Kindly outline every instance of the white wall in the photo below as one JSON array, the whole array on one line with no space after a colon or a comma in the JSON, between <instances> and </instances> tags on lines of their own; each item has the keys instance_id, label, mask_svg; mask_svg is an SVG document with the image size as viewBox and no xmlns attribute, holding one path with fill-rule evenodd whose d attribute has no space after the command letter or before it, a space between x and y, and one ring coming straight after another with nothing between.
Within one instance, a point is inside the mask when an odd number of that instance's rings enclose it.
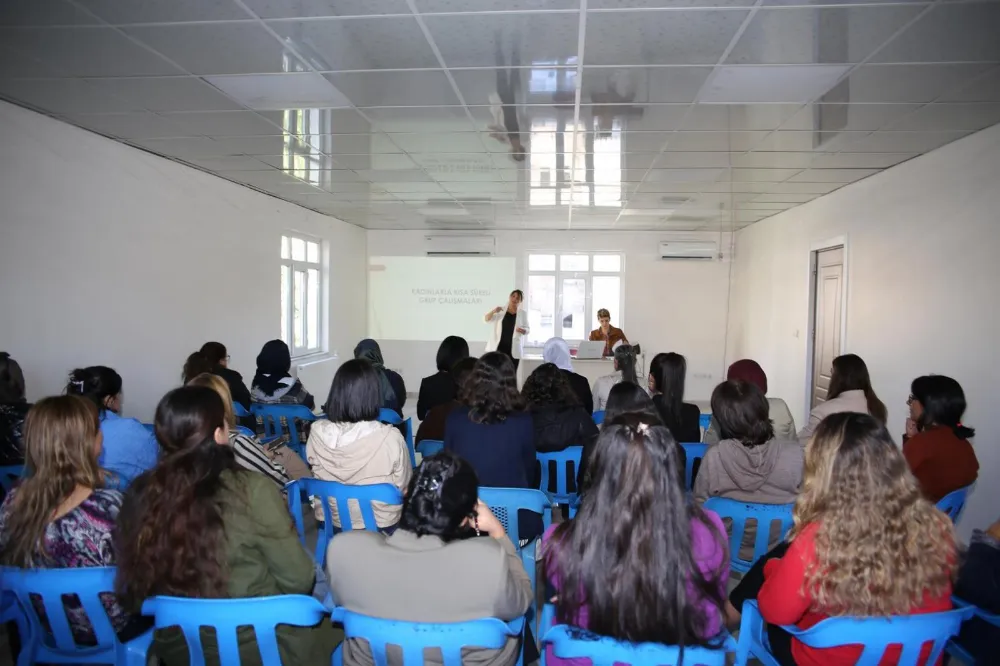
<instances>
[{"instance_id":1,"label":"white wall","mask_svg":"<svg viewBox=\"0 0 1000 666\"><path fill-rule=\"evenodd\" d=\"M112 366L124 377L124 413L149 421L162 393L178 384L185 356L209 339L225 342L232 357L231 363L249 382L255 370L255 358L263 342L280 336L279 237L286 229L305 233L327 240L331 270L329 346L343 357L366 332L365 232L361 229L11 105L0 103L0 313L0 346L22 364L31 400L62 391L71 368L99 364ZM330 378L306 387L325 400Z\"/></svg>"},{"instance_id":2,"label":"white wall","mask_svg":"<svg viewBox=\"0 0 1000 666\"><path fill-rule=\"evenodd\" d=\"M524 284L528 251L621 251L625 256L623 324L630 341L641 343L648 361L656 352L675 351L684 354L688 361L687 398L706 399L723 373L728 285L730 265L728 261L664 261L659 258L658 241L681 237L678 233L518 231L501 231L485 232L496 237L497 255L513 257L517 260L516 275L519 284ZM387 365L403 373L408 392L416 392L421 378L434 372L435 353L439 343L381 342ZM368 231L368 252L370 256L424 255L426 231ZM720 240L719 233L684 234L682 238ZM721 247L728 253L730 238L726 233L721 237ZM481 353L481 345L472 352Z\"/></svg>"},{"instance_id":3,"label":"white wall","mask_svg":"<svg viewBox=\"0 0 1000 666\"><path fill-rule=\"evenodd\" d=\"M785 398L799 424L806 412L809 252L813 244L838 235L848 237L848 293L845 350L862 356L869 366L876 392L889 408L891 431L899 437L903 430L910 383L916 376L931 373L951 375L963 385L969 405L964 422L977 429L975 446L981 467L980 480L962 521L963 535L998 518L1000 488L990 482L1000 466L996 350L1000 334L997 288L1000 284L1000 217L1000 126L995 126L877 175L737 232L728 359L755 358L768 373L770 394Z\"/></svg>"}]
</instances>

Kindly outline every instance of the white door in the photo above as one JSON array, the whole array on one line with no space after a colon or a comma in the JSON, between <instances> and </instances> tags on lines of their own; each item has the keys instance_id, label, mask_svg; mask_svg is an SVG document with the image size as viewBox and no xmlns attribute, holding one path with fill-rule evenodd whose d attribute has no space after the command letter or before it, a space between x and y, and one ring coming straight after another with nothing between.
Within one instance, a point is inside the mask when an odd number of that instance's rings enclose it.
<instances>
[{"instance_id":1,"label":"white door","mask_svg":"<svg viewBox=\"0 0 1000 666\"><path fill-rule=\"evenodd\" d=\"M844 251L842 246L815 252L814 287L813 337L812 384L810 409L826 399L830 384L830 376L833 359L840 354L841 342L843 287L843 269Z\"/></svg>"}]
</instances>

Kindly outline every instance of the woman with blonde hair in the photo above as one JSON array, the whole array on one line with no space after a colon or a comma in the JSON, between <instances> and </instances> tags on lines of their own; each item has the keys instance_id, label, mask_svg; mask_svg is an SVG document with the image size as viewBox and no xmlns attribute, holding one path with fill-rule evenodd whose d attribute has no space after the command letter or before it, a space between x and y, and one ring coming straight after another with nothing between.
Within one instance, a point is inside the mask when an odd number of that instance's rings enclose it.
<instances>
[{"instance_id":1,"label":"woman with blonde hair","mask_svg":"<svg viewBox=\"0 0 1000 666\"><path fill-rule=\"evenodd\" d=\"M25 479L9 492L0 510L0 565L26 569L96 567L116 565L113 535L123 496L118 491L105 488L98 460L103 441L97 407L88 400L74 395L44 398L29 411L24 425L25 461ZM92 627L78 599L66 598L65 606L75 641L81 645L97 645ZM102 600L116 631L124 628L127 619L111 594ZM45 616L40 600L35 606L38 613Z\"/></svg>"},{"instance_id":2,"label":"woman with blonde hair","mask_svg":"<svg viewBox=\"0 0 1000 666\"><path fill-rule=\"evenodd\" d=\"M232 399L227 382L220 376L206 372L196 376L188 382L188 386L200 386L209 388L215 391L223 401L230 446L233 448L237 463L242 467L265 475L273 481L282 489L289 481L311 475L309 468L295 452L283 445L273 449L263 446L255 436L249 436L237 429Z\"/></svg>"},{"instance_id":3,"label":"woman with blonde hair","mask_svg":"<svg viewBox=\"0 0 1000 666\"><path fill-rule=\"evenodd\" d=\"M761 614L768 624L768 637L773 654L783 666L853 666L863 650L857 645L823 649L808 647L780 628L791 623L804 630L831 616L882 617L938 612L951 609L952 581L958 562L952 521L924 498L903 456L883 424L872 415L844 412L828 416L817 428L806 449L803 489L794 507L794 524L787 542L757 562L730 596L730 602L739 609L745 599L756 597ZM896 663L901 653L898 645L888 649L881 663ZM926 664L930 650L928 644L921 653L921 664Z\"/></svg>"}]
</instances>

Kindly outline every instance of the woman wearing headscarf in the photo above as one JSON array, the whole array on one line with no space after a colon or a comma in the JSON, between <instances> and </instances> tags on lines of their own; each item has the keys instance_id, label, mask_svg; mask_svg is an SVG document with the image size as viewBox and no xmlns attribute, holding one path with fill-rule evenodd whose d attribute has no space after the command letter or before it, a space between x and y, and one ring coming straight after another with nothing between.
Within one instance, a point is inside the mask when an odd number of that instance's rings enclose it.
<instances>
[{"instance_id":1,"label":"woman wearing headscarf","mask_svg":"<svg viewBox=\"0 0 1000 666\"><path fill-rule=\"evenodd\" d=\"M781 440L796 439L796 430L794 420L787 405L783 399L774 397L766 397L769 404L769 415L773 425L775 438ZM757 386L766 395L768 387L766 374L758 363L749 359L743 359L730 364L727 374L727 380L741 380ZM718 421L713 417L704 435L704 442L711 445L720 441L720 427Z\"/></svg>"},{"instance_id":2,"label":"woman wearing headscarf","mask_svg":"<svg viewBox=\"0 0 1000 666\"><path fill-rule=\"evenodd\" d=\"M385 367L383 357L378 343L372 339L364 339L354 348L354 359L366 359L376 370L378 374L383 408L392 409L402 416L402 410L406 400L406 388L402 377L397 373Z\"/></svg>"},{"instance_id":3,"label":"woman wearing headscarf","mask_svg":"<svg viewBox=\"0 0 1000 666\"><path fill-rule=\"evenodd\" d=\"M585 410L589 413L593 413L593 398L589 382L586 377L575 373L571 361L571 353L567 342L562 337L552 337L543 346L543 360L547 363L552 363L563 372L572 390Z\"/></svg>"},{"instance_id":4,"label":"woman wearing headscarf","mask_svg":"<svg viewBox=\"0 0 1000 666\"><path fill-rule=\"evenodd\" d=\"M300 381L290 375L291 360L288 345L280 340L272 340L265 344L256 359L257 369L252 381L251 396L253 402L272 404L302 404L311 409L315 408L314 398L303 386Z\"/></svg>"}]
</instances>

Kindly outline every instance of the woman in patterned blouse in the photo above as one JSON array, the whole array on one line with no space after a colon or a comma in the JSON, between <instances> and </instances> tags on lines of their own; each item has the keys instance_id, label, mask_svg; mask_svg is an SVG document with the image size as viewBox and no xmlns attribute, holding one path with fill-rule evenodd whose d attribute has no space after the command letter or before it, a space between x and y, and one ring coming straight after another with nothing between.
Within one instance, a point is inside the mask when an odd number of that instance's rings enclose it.
<instances>
[{"instance_id":1,"label":"woman in patterned blouse","mask_svg":"<svg viewBox=\"0 0 1000 666\"><path fill-rule=\"evenodd\" d=\"M102 441L98 411L94 404L80 397L67 395L42 399L30 410L25 421L24 436L26 459L25 479L9 493L0 509L0 564L24 569L45 568L101 567L114 565L113 532L123 497L118 491L105 489L98 462ZM97 645L90 622L78 600L71 598L65 604L75 641L80 645ZM124 628L127 619L110 593L101 600L116 630ZM44 609L39 601L35 606L36 612L44 618Z\"/></svg>"}]
</instances>

